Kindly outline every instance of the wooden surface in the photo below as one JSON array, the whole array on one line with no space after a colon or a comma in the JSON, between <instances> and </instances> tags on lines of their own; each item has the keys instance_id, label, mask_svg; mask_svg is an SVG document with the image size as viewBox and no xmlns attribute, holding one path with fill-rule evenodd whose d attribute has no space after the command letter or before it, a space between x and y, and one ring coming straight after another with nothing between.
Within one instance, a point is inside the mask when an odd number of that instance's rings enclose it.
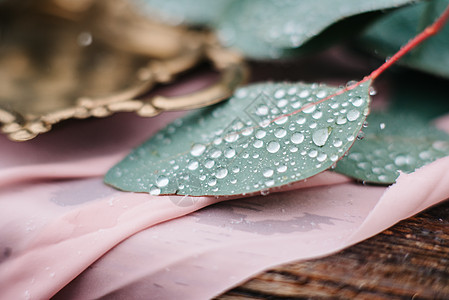
<instances>
[{"instance_id":1,"label":"wooden surface","mask_svg":"<svg viewBox=\"0 0 449 300\"><path fill-rule=\"evenodd\" d=\"M260 274L243 284L216 298L216 300L259 299L321 299L325 298L360 299L449 299L449 200L412 218L405 220L376 236L334 255L320 259L283 265Z\"/></svg>"}]
</instances>

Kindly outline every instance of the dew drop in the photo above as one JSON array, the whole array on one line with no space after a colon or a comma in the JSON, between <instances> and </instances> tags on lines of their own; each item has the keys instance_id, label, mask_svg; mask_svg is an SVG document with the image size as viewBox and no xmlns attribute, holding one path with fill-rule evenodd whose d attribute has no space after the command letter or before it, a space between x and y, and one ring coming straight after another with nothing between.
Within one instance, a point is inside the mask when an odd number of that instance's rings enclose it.
<instances>
[{"instance_id":1,"label":"dew drop","mask_svg":"<svg viewBox=\"0 0 449 300\"><path fill-rule=\"evenodd\" d=\"M306 121L306 117L302 116L300 116L296 121L297 124L301 125L305 123Z\"/></svg>"},{"instance_id":2,"label":"dew drop","mask_svg":"<svg viewBox=\"0 0 449 300\"><path fill-rule=\"evenodd\" d=\"M317 157L318 153L318 151L314 150L312 150L308 153L309 157L313 158Z\"/></svg>"},{"instance_id":3,"label":"dew drop","mask_svg":"<svg viewBox=\"0 0 449 300\"><path fill-rule=\"evenodd\" d=\"M351 80L346 83L346 87L350 87L358 83L356 80Z\"/></svg>"},{"instance_id":4,"label":"dew drop","mask_svg":"<svg viewBox=\"0 0 449 300\"><path fill-rule=\"evenodd\" d=\"M308 90L304 90L300 92L298 96L301 98L305 98L309 96L310 94L310 92Z\"/></svg>"},{"instance_id":5,"label":"dew drop","mask_svg":"<svg viewBox=\"0 0 449 300\"><path fill-rule=\"evenodd\" d=\"M266 181L265 184L267 187L273 186L275 183L275 181L273 180L268 180L270 181Z\"/></svg>"},{"instance_id":6,"label":"dew drop","mask_svg":"<svg viewBox=\"0 0 449 300\"><path fill-rule=\"evenodd\" d=\"M238 167L233 167L232 171L235 173L239 173L240 172L240 168Z\"/></svg>"},{"instance_id":7,"label":"dew drop","mask_svg":"<svg viewBox=\"0 0 449 300\"><path fill-rule=\"evenodd\" d=\"M256 140L255 142L254 140L253 146L256 148L261 148L263 146L264 142L260 140Z\"/></svg>"},{"instance_id":8,"label":"dew drop","mask_svg":"<svg viewBox=\"0 0 449 300\"><path fill-rule=\"evenodd\" d=\"M433 148L440 151L445 151L449 149L449 143L448 143L444 141L435 141L432 145Z\"/></svg>"},{"instance_id":9,"label":"dew drop","mask_svg":"<svg viewBox=\"0 0 449 300\"><path fill-rule=\"evenodd\" d=\"M169 181L170 180L166 177L162 175L160 176L156 179L156 185L159 187L164 187L168 185Z\"/></svg>"},{"instance_id":10,"label":"dew drop","mask_svg":"<svg viewBox=\"0 0 449 300\"><path fill-rule=\"evenodd\" d=\"M122 171L118 169L118 171L117 169L114 173L115 177L119 178L122 177L123 173Z\"/></svg>"},{"instance_id":11,"label":"dew drop","mask_svg":"<svg viewBox=\"0 0 449 300\"><path fill-rule=\"evenodd\" d=\"M211 178L213 179L208 180L207 184L210 186L215 186L217 184L217 180L215 178Z\"/></svg>"},{"instance_id":12,"label":"dew drop","mask_svg":"<svg viewBox=\"0 0 449 300\"><path fill-rule=\"evenodd\" d=\"M247 90L245 89L238 89L235 94L237 98L243 98L247 96L248 94Z\"/></svg>"},{"instance_id":13,"label":"dew drop","mask_svg":"<svg viewBox=\"0 0 449 300\"><path fill-rule=\"evenodd\" d=\"M327 92L323 90L320 91L315 95L319 98L324 98L327 94Z\"/></svg>"},{"instance_id":14,"label":"dew drop","mask_svg":"<svg viewBox=\"0 0 449 300\"><path fill-rule=\"evenodd\" d=\"M211 152L210 156L212 157L210 158L217 158L221 156L222 152L221 150L217 149L213 149Z\"/></svg>"},{"instance_id":15,"label":"dew drop","mask_svg":"<svg viewBox=\"0 0 449 300\"><path fill-rule=\"evenodd\" d=\"M206 146L202 144L194 144L192 147L190 152L192 156L199 156L203 154L206 148Z\"/></svg>"},{"instance_id":16,"label":"dew drop","mask_svg":"<svg viewBox=\"0 0 449 300\"><path fill-rule=\"evenodd\" d=\"M297 93L297 87L293 87L289 88L288 92L286 92L290 95L293 95Z\"/></svg>"},{"instance_id":17,"label":"dew drop","mask_svg":"<svg viewBox=\"0 0 449 300\"><path fill-rule=\"evenodd\" d=\"M288 117L286 116L282 116L280 117L276 119L275 119L274 123L278 125L280 125L284 124L288 121Z\"/></svg>"},{"instance_id":18,"label":"dew drop","mask_svg":"<svg viewBox=\"0 0 449 300\"><path fill-rule=\"evenodd\" d=\"M326 160L327 156L327 154L323 153L321 153L321 154L317 156L317 160L320 162L322 162Z\"/></svg>"},{"instance_id":19,"label":"dew drop","mask_svg":"<svg viewBox=\"0 0 449 300\"><path fill-rule=\"evenodd\" d=\"M389 164L385 166L385 169L389 171L395 171L396 169L396 168L393 164Z\"/></svg>"},{"instance_id":20,"label":"dew drop","mask_svg":"<svg viewBox=\"0 0 449 300\"><path fill-rule=\"evenodd\" d=\"M300 107L301 107L302 103L299 101L297 101L291 104L292 108L296 109Z\"/></svg>"},{"instance_id":21,"label":"dew drop","mask_svg":"<svg viewBox=\"0 0 449 300\"><path fill-rule=\"evenodd\" d=\"M330 160L333 162L337 161L339 157L337 156L339 155L334 154L330 156Z\"/></svg>"},{"instance_id":22,"label":"dew drop","mask_svg":"<svg viewBox=\"0 0 449 300\"><path fill-rule=\"evenodd\" d=\"M338 102L334 102L330 104L330 107L333 109L337 109L339 107L339 103Z\"/></svg>"},{"instance_id":23,"label":"dew drop","mask_svg":"<svg viewBox=\"0 0 449 300\"><path fill-rule=\"evenodd\" d=\"M194 160L190 162L187 167L189 168L187 169L194 171L192 170L196 170L199 166L199 165L198 161Z\"/></svg>"},{"instance_id":24,"label":"dew drop","mask_svg":"<svg viewBox=\"0 0 449 300\"><path fill-rule=\"evenodd\" d=\"M232 133L227 134L224 138L226 142L230 142L228 143L235 142L239 137L239 136L236 132L232 132Z\"/></svg>"},{"instance_id":25,"label":"dew drop","mask_svg":"<svg viewBox=\"0 0 449 300\"><path fill-rule=\"evenodd\" d=\"M291 142L295 144L299 144L303 142L304 140L304 135L301 133L298 132L294 133L291 137Z\"/></svg>"},{"instance_id":26,"label":"dew drop","mask_svg":"<svg viewBox=\"0 0 449 300\"><path fill-rule=\"evenodd\" d=\"M361 113L357 110L350 110L347 114L347 119L352 122L353 121L357 120L359 118L360 114Z\"/></svg>"},{"instance_id":27,"label":"dew drop","mask_svg":"<svg viewBox=\"0 0 449 300\"><path fill-rule=\"evenodd\" d=\"M360 161L363 157L364 156L360 153L350 153L348 156L349 159L356 161Z\"/></svg>"},{"instance_id":28,"label":"dew drop","mask_svg":"<svg viewBox=\"0 0 449 300\"><path fill-rule=\"evenodd\" d=\"M215 161L211 160L207 160L204 165L205 165L205 167L209 169L211 168L215 165Z\"/></svg>"},{"instance_id":29,"label":"dew drop","mask_svg":"<svg viewBox=\"0 0 449 300\"><path fill-rule=\"evenodd\" d=\"M288 100L284 99L280 99L282 100L279 100L277 105L281 108L286 106L288 104Z\"/></svg>"},{"instance_id":30,"label":"dew drop","mask_svg":"<svg viewBox=\"0 0 449 300\"><path fill-rule=\"evenodd\" d=\"M253 127L248 127L244 129L243 128L242 132L241 132L243 136L248 136L252 134L254 130Z\"/></svg>"},{"instance_id":31,"label":"dew drop","mask_svg":"<svg viewBox=\"0 0 449 300\"><path fill-rule=\"evenodd\" d=\"M286 136L287 132L285 129L281 128L280 128L276 130L274 134L276 136L274 137L281 138L282 138Z\"/></svg>"},{"instance_id":32,"label":"dew drop","mask_svg":"<svg viewBox=\"0 0 449 300\"><path fill-rule=\"evenodd\" d=\"M237 130L237 131L242 129L244 125L242 122L239 121L237 122L231 127L235 130Z\"/></svg>"},{"instance_id":33,"label":"dew drop","mask_svg":"<svg viewBox=\"0 0 449 300\"><path fill-rule=\"evenodd\" d=\"M276 153L280 149L280 145L279 143L275 141L272 141L268 143L267 147L267 151L271 153Z\"/></svg>"},{"instance_id":34,"label":"dew drop","mask_svg":"<svg viewBox=\"0 0 449 300\"><path fill-rule=\"evenodd\" d=\"M372 170L373 173L376 174L380 174L382 172L382 168L377 167L373 167Z\"/></svg>"},{"instance_id":35,"label":"dew drop","mask_svg":"<svg viewBox=\"0 0 449 300\"><path fill-rule=\"evenodd\" d=\"M341 125L343 125L347 123L347 118L340 116L339 115L336 121L336 124Z\"/></svg>"},{"instance_id":36,"label":"dew drop","mask_svg":"<svg viewBox=\"0 0 449 300\"><path fill-rule=\"evenodd\" d=\"M287 171L288 167L286 165L282 165L278 167L277 170L279 173L283 173Z\"/></svg>"},{"instance_id":37,"label":"dew drop","mask_svg":"<svg viewBox=\"0 0 449 300\"><path fill-rule=\"evenodd\" d=\"M271 121L268 119L264 120L263 119L260 123L259 121L259 126L263 128L264 128L270 125Z\"/></svg>"},{"instance_id":38,"label":"dew drop","mask_svg":"<svg viewBox=\"0 0 449 300\"><path fill-rule=\"evenodd\" d=\"M218 169L216 175L215 174L216 178L221 179L226 177L228 173L228 170L225 168L220 168L222 169Z\"/></svg>"},{"instance_id":39,"label":"dew drop","mask_svg":"<svg viewBox=\"0 0 449 300\"><path fill-rule=\"evenodd\" d=\"M263 176L269 178L267 177L271 177L274 173L275 172L271 169L267 169L263 172Z\"/></svg>"},{"instance_id":40,"label":"dew drop","mask_svg":"<svg viewBox=\"0 0 449 300\"><path fill-rule=\"evenodd\" d=\"M293 153L297 152L299 149L297 147L293 146L291 147L290 147L289 151Z\"/></svg>"},{"instance_id":41,"label":"dew drop","mask_svg":"<svg viewBox=\"0 0 449 300\"><path fill-rule=\"evenodd\" d=\"M257 115L262 116L267 115L269 111L269 108L265 105L261 105L257 107L256 112Z\"/></svg>"},{"instance_id":42,"label":"dew drop","mask_svg":"<svg viewBox=\"0 0 449 300\"><path fill-rule=\"evenodd\" d=\"M321 111L317 111L313 113L312 117L317 120L321 118L323 114Z\"/></svg>"},{"instance_id":43,"label":"dew drop","mask_svg":"<svg viewBox=\"0 0 449 300\"><path fill-rule=\"evenodd\" d=\"M358 167L361 169L366 170L369 166L367 162L361 162L357 164L357 168Z\"/></svg>"},{"instance_id":44,"label":"dew drop","mask_svg":"<svg viewBox=\"0 0 449 300\"><path fill-rule=\"evenodd\" d=\"M284 90L280 89L282 90L277 90L274 95L275 98L279 99L285 96L285 94L286 94Z\"/></svg>"},{"instance_id":45,"label":"dew drop","mask_svg":"<svg viewBox=\"0 0 449 300\"><path fill-rule=\"evenodd\" d=\"M227 158L231 158L235 156L236 152L233 148L229 148L225 150L224 155Z\"/></svg>"},{"instance_id":46,"label":"dew drop","mask_svg":"<svg viewBox=\"0 0 449 300\"><path fill-rule=\"evenodd\" d=\"M386 125L385 123L381 123L380 122L379 127L381 130L385 129Z\"/></svg>"},{"instance_id":47,"label":"dew drop","mask_svg":"<svg viewBox=\"0 0 449 300\"><path fill-rule=\"evenodd\" d=\"M360 131L357 135L357 140L361 140L365 138L365 133L362 131Z\"/></svg>"},{"instance_id":48,"label":"dew drop","mask_svg":"<svg viewBox=\"0 0 449 300\"><path fill-rule=\"evenodd\" d=\"M160 188L156 187L153 187L151 188L149 193L152 195L156 196L160 194L161 192Z\"/></svg>"},{"instance_id":49,"label":"dew drop","mask_svg":"<svg viewBox=\"0 0 449 300\"><path fill-rule=\"evenodd\" d=\"M423 160L428 160L432 158L432 156L430 152L431 151L424 151L419 153L419 157Z\"/></svg>"},{"instance_id":50,"label":"dew drop","mask_svg":"<svg viewBox=\"0 0 449 300\"><path fill-rule=\"evenodd\" d=\"M341 147L343 143L341 140L337 139L333 141L333 146L339 148L337 147Z\"/></svg>"},{"instance_id":51,"label":"dew drop","mask_svg":"<svg viewBox=\"0 0 449 300\"><path fill-rule=\"evenodd\" d=\"M378 178L380 181L384 182L388 181L388 177L385 175L379 175Z\"/></svg>"},{"instance_id":52,"label":"dew drop","mask_svg":"<svg viewBox=\"0 0 449 300\"><path fill-rule=\"evenodd\" d=\"M309 105L311 104L308 105L307 104L303 110L304 113L308 114L314 112L316 109L316 105L314 104Z\"/></svg>"},{"instance_id":53,"label":"dew drop","mask_svg":"<svg viewBox=\"0 0 449 300\"><path fill-rule=\"evenodd\" d=\"M266 136L266 132L263 130L258 130L255 135L257 137L255 138L261 139L265 137Z\"/></svg>"},{"instance_id":54,"label":"dew drop","mask_svg":"<svg viewBox=\"0 0 449 300\"><path fill-rule=\"evenodd\" d=\"M363 105L364 101L360 96L358 96L353 98L349 101L351 101L353 106L357 107L361 107L359 106Z\"/></svg>"},{"instance_id":55,"label":"dew drop","mask_svg":"<svg viewBox=\"0 0 449 300\"><path fill-rule=\"evenodd\" d=\"M409 156L398 156L394 159L394 163L398 166L408 165L412 163L413 161L413 159Z\"/></svg>"},{"instance_id":56,"label":"dew drop","mask_svg":"<svg viewBox=\"0 0 449 300\"><path fill-rule=\"evenodd\" d=\"M328 139L330 132L329 128L323 128L315 131L312 135L312 140L316 146L324 146Z\"/></svg>"}]
</instances>

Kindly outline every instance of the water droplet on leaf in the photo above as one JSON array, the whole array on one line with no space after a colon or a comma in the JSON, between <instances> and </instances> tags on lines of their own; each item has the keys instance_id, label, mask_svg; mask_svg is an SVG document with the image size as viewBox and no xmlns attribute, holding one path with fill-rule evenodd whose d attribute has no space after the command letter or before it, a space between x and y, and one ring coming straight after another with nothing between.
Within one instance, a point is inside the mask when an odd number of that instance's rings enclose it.
<instances>
[{"instance_id":1,"label":"water droplet on leaf","mask_svg":"<svg viewBox=\"0 0 449 300\"><path fill-rule=\"evenodd\" d=\"M316 146L324 146L328 139L330 133L330 129L328 128L323 128L315 131L314 132L312 136L312 140Z\"/></svg>"},{"instance_id":2,"label":"water droplet on leaf","mask_svg":"<svg viewBox=\"0 0 449 300\"><path fill-rule=\"evenodd\" d=\"M280 145L279 143L275 141L272 141L268 143L267 147L267 151L271 153L275 153L280 149Z\"/></svg>"}]
</instances>

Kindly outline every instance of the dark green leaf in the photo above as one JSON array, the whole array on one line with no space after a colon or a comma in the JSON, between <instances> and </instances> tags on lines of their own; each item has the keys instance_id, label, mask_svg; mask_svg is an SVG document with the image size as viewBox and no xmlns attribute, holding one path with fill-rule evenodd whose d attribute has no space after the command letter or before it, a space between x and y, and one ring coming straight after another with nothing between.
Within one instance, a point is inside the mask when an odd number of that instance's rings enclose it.
<instances>
[{"instance_id":1,"label":"dark green leaf","mask_svg":"<svg viewBox=\"0 0 449 300\"><path fill-rule=\"evenodd\" d=\"M423 30L426 26L432 23L443 11L445 7L449 4L449 0L435 0L428 1L393 12L377 21L366 33L361 40L364 48L378 56L385 58L392 55L399 50L401 46ZM399 64L448 78L449 74L449 26L445 26L441 32L427 40L398 62Z\"/></svg>"},{"instance_id":2,"label":"dark green leaf","mask_svg":"<svg viewBox=\"0 0 449 300\"><path fill-rule=\"evenodd\" d=\"M340 160L337 164L335 171L366 182L379 183L393 183L399 175L399 171L409 173L420 167L425 165L439 158L449 155L449 135L429 125L421 119L408 115L386 114L372 113L367 119L368 127L364 129L364 138L354 143L347 156Z\"/></svg>"},{"instance_id":3,"label":"dark green leaf","mask_svg":"<svg viewBox=\"0 0 449 300\"><path fill-rule=\"evenodd\" d=\"M436 78L423 73L415 72L404 68L396 69L395 76L389 76L389 83L394 87L390 92L390 96L389 111L404 114L411 114L428 121L441 116L449 112L449 106L447 86L449 84L442 78Z\"/></svg>"},{"instance_id":4,"label":"dark green leaf","mask_svg":"<svg viewBox=\"0 0 449 300\"><path fill-rule=\"evenodd\" d=\"M234 96L228 101L213 107L202 109L175 121L134 151L106 174L105 182L123 190L159 194L208 195L226 195L250 193L288 184L307 178L331 167L341 156L345 154L354 141L361 128L368 110L369 100L368 91L370 82L367 82L353 90L319 103L315 103L335 93L339 88L316 84L302 84L276 83L256 84L237 90Z\"/></svg>"},{"instance_id":5,"label":"dark green leaf","mask_svg":"<svg viewBox=\"0 0 449 300\"><path fill-rule=\"evenodd\" d=\"M255 58L274 58L283 56L290 49L297 48L305 44L332 25L350 17L369 12L396 7L416 1L410 0L323 0L319 1L313 0L292 1L288 0L240 0L232 3L231 7L225 14L218 25L220 36L226 45L233 46L244 52L247 56ZM346 32L346 36L357 31L360 26L352 26L351 31ZM369 21L369 17L364 20Z\"/></svg>"}]
</instances>

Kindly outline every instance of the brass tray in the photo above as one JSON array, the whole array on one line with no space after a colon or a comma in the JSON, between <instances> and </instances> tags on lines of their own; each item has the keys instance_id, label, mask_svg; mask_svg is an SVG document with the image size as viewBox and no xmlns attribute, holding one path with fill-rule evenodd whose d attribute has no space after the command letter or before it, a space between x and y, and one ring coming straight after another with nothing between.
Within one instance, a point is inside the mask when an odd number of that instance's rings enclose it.
<instances>
[{"instance_id":1,"label":"brass tray","mask_svg":"<svg viewBox=\"0 0 449 300\"><path fill-rule=\"evenodd\" d=\"M104 117L118 111L134 111L143 116L153 116L163 111L190 109L212 104L229 97L234 89L247 78L247 70L240 56L222 47L211 33L156 23L137 13L135 8L126 1L90 0L77 1L63 0L13 0L0 3L0 120L2 132L14 141L25 141L50 130L55 123L71 118ZM221 74L220 80L204 90L188 95L169 98L160 96L140 98L157 84L169 82L178 74L193 68L204 60L209 60Z\"/></svg>"}]
</instances>

